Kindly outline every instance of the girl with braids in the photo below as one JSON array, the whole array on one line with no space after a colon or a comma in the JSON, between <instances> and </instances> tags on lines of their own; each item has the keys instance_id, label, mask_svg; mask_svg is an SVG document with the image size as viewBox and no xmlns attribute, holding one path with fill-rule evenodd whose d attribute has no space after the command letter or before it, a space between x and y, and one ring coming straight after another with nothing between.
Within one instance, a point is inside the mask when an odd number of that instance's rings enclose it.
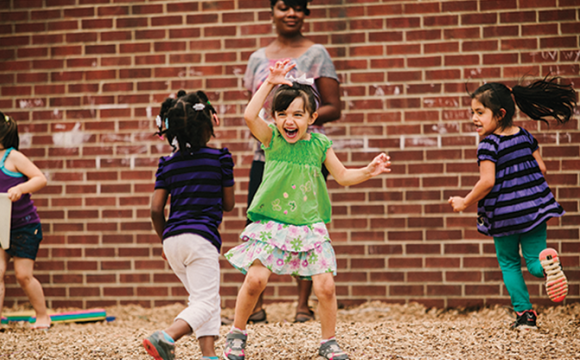
<instances>
[{"instance_id":1,"label":"girl with braids","mask_svg":"<svg viewBox=\"0 0 580 360\"><path fill-rule=\"evenodd\" d=\"M494 238L497 256L502 272L505 285L510 295L512 304L518 316L511 328L524 329L536 329L537 314L533 309L521 270L520 246L529 272L536 277L546 277L546 290L549 297L556 302L562 301L568 293L567 281L562 271L557 252L547 247L547 219L564 215L564 209L556 202L545 179L546 167L540 154L537 140L525 129L513 124L515 105L532 119L546 122L545 118L551 117L561 124L566 123L574 112L576 104L576 93L571 86L558 84L556 78L546 78L525 86L516 86L512 89L501 83L488 83L477 89L471 96L472 120L479 135L485 138L479 143L477 155L481 178L465 197L455 196L448 200L454 211L459 212L478 201L478 231Z\"/></svg>"},{"instance_id":2,"label":"girl with braids","mask_svg":"<svg viewBox=\"0 0 580 360\"><path fill-rule=\"evenodd\" d=\"M148 353L158 360L175 359L175 342L183 336L194 332L199 342L203 359L217 359L213 343L219 334L221 324L219 287L220 271L218 258L221 246L221 239L218 230L224 211L231 211L235 206L232 156L227 148L219 149L208 147L207 143L214 134L213 127L219 125L219 118L202 90L187 94L180 90L177 99L165 99L156 120L160 136L165 136L174 149L171 155L160 158L151 205L151 216L154 228L163 244L162 256L182 282L189 294L189 304L164 331L157 331L142 341ZM164 210L169 194L171 206L169 216L166 221Z\"/></svg>"}]
</instances>

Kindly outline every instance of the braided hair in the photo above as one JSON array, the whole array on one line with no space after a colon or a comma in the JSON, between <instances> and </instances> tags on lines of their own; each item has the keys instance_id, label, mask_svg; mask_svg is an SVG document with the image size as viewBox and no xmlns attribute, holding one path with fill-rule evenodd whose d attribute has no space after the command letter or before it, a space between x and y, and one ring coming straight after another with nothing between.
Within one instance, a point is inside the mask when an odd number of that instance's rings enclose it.
<instances>
[{"instance_id":1,"label":"braided hair","mask_svg":"<svg viewBox=\"0 0 580 360\"><path fill-rule=\"evenodd\" d=\"M536 81L531 84L526 86L516 85L511 89L505 85L500 83L488 83L480 87L472 94L470 94L472 99L476 99L483 105L491 110L494 116L500 118L499 125L502 129L508 128L513 125L513 119L516 104L522 112L529 116L532 120L542 121L548 124L546 117L551 117L561 124L566 123L572 116L577 103L576 96L576 92L570 84L566 85L560 84L556 82L559 77L548 78L547 75L544 79ZM501 118L501 109L505 110L505 115Z\"/></svg>"},{"instance_id":2,"label":"braided hair","mask_svg":"<svg viewBox=\"0 0 580 360\"><path fill-rule=\"evenodd\" d=\"M207 143L214 134L212 118L216 111L209 101L206 94L202 91L187 93L181 89L177 94L177 98L167 98L161 105L159 116L157 118L157 125L159 130L156 134L160 136L164 136L175 151L179 149L182 154L191 154L200 148L206 146Z\"/></svg>"},{"instance_id":3,"label":"braided hair","mask_svg":"<svg viewBox=\"0 0 580 360\"><path fill-rule=\"evenodd\" d=\"M11 148L18 150L19 146L19 137L17 124L15 120L11 117L0 112L0 143L4 149Z\"/></svg>"}]
</instances>

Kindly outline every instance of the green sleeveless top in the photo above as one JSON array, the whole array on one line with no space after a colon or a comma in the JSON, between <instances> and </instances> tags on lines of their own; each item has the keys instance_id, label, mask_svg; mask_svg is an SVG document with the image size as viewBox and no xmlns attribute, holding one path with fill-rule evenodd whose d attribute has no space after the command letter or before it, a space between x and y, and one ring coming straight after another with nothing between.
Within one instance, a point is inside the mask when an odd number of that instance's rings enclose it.
<instances>
[{"instance_id":1,"label":"green sleeveless top","mask_svg":"<svg viewBox=\"0 0 580 360\"><path fill-rule=\"evenodd\" d=\"M279 132L274 124L269 125L273 132L272 139L268 147L262 144L265 154L265 166L263 180L247 212L249 219L254 222L273 220L277 222L294 225L307 225L319 222L329 223L331 219L331 207L325 180L320 169L326 157L327 150L331 147L332 143L325 135L317 133L310 133L310 140L301 140L293 144L288 143Z\"/></svg>"}]
</instances>

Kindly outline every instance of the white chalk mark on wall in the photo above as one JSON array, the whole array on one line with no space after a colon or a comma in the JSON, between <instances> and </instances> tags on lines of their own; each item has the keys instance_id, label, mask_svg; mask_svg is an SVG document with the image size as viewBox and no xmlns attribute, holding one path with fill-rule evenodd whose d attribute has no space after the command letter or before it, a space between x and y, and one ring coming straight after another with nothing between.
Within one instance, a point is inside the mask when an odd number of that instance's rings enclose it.
<instances>
[{"instance_id":1,"label":"white chalk mark on wall","mask_svg":"<svg viewBox=\"0 0 580 360\"><path fill-rule=\"evenodd\" d=\"M30 133L20 133L19 135L20 145L19 143L20 148L28 148L31 146L32 140L32 134Z\"/></svg>"},{"instance_id":2,"label":"white chalk mark on wall","mask_svg":"<svg viewBox=\"0 0 580 360\"><path fill-rule=\"evenodd\" d=\"M80 130L81 126L81 122L77 122L72 130L67 132L61 132L53 134L52 138L54 145L64 147L77 147L90 139L91 135L90 134L86 134Z\"/></svg>"},{"instance_id":3,"label":"white chalk mark on wall","mask_svg":"<svg viewBox=\"0 0 580 360\"><path fill-rule=\"evenodd\" d=\"M30 108L40 107L44 107L44 101L41 99L30 99L28 100L19 100L19 106L21 109Z\"/></svg>"}]
</instances>

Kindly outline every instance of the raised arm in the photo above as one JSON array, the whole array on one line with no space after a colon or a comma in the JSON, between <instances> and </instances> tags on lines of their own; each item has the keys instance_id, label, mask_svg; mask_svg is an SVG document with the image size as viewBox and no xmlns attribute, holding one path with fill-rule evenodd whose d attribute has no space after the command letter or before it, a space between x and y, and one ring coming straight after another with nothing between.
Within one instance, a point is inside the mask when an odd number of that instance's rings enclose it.
<instances>
[{"instance_id":1,"label":"raised arm","mask_svg":"<svg viewBox=\"0 0 580 360\"><path fill-rule=\"evenodd\" d=\"M244 118L250 130L255 138L265 145L269 145L272 135L272 131L268 126L267 122L260 118L259 114L268 95L276 85L282 84L293 85L290 81L285 78L286 74L293 68L295 67L295 64L287 66L290 61L287 60L283 62L277 62L274 67L270 67L270 74L253 96L248 104L244 113Z\"/></svg>"},{"instance_id":2,"label":"raised arm","mask_svg":"<svg viewBox=\"0 0 580 360\"><path fill-rule=\"evenodd\" d=\"M449 198L448 202L452 207L455 212L460 212L464 210L468 207L482 199L491 191L495 183L495 163L488 160L480 161L480 178L472 190L466 197L461 197L457 196Z\"/></svg>"},{"instance_id":3,"label":"raised arm","mask_svg":"<svg viewBox=\"0 0 580 360\"><path fill-rule=\"evenodd\" d=\"M11 188L7 191L9 199L13 202L18 201L23 194L33 193L45 187L47 183L47 179L44 175L33 162L29 160L26 156L18 151L12 151L9 155L9 160L14 166L17 172L24 174L29 180Z\"/></svg>"},{"instance_id":4,"label":"raised arm","mask_svg":"<svg viewBox=\"0 0 580 360\"><path fill-rule=\"evenodd\" d=\"M383 153L380 154L373 159L371 163L365 167L356 169L347 169L338 158L332 148L328 148L326 156L326 159L324 163L329 172L340 185L345 186L355 185L363 182L382 173L386 173L391 171L390 166L390 157Z\"/></svg>"}]
</instances>

